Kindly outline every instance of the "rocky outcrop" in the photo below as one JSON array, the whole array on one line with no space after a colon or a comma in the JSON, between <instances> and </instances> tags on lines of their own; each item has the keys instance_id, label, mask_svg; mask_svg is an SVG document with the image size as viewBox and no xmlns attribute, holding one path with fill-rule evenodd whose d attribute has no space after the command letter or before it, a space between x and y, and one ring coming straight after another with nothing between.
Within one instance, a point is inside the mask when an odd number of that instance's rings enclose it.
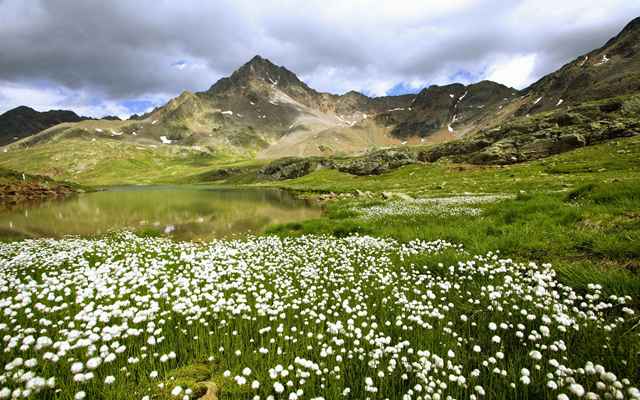
<instances>
[{"instance_id":1,"label":"rocky outcrop","mask_svg":"<svg viewBox=\"0 0 640 400\"><path fill-rule=\"evenodd\" d=\"M330 160L323 158L299 158L291 157L277 160L267 165L259 170L257 175L258 179L277 180L294 179L308 174L314 171L325 168L333 168L334 164Z\"/></svg>"},{"instance_id":2,"label":"rocky outcrop","mask_svg":"<svg viewBox=\"0 0 640 400\"><path fill-rule=\"evenodd\" d=\"M45 177L27 175L12 171L0 170L0 208L10 208L17 205L46 200L64 198L80 191L78 188L68 184L57 182Z\"/></svg>"},{"instance_id":3,"label":"rocky outcrop","mask_svg":"<svg viewBox=\"0 0 640 400\"><path fill-rule=\"evenodd\" d=\"M349 173L353 175L378 175L393 169L406 165L414 163L418 160L413 152L406 150L388 149L386 150L381 150L366 156L336 163L335 168L342 172Z\"/></svg>"},{"instance_id":4,"label":"rocky outcrop","mask_svg":"<svg viewBox=\"0 0 640 400\"><path fill-rule=\"evenodd\" d=\"M390 149L375 152L362 157L332 160L327 158L286 158L274 161L259 170L258 175L259 179L275 180L294 179L308 174L317 170L327 168L334 169L354 175L378 175L393 169L406 165L414 163L417 161L415 153L408 150Z\"/></svg>"},{"instance_id":5,"label":"rocky outcrop","mask_svg":"<svg viewBox=\"0 0 640 400\"><path fill-rule=\"evenodd\" d=\"M214 181L224 180L230 177L241 174L248 171L244 168L230 167L228 168L222 168L211 171L201 174L197 176L197 181L205 182Z\"/></svg>"}]
</instances>

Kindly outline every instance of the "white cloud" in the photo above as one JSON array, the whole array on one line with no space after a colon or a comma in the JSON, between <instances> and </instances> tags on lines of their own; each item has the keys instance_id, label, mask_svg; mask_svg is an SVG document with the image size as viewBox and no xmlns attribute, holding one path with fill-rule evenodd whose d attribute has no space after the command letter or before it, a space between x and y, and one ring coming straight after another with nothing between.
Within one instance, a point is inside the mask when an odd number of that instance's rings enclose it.
<instances>
[{"instance_id":1,"label":"white cloud","mask_svg":"<svg viewBox=\"0 0 640 400\"><path fill-rule=\"evenodd\" d=\"M387 76L382 72L371 69L363 73L357 69L351 68L324 67L315 69L312 74L302 76L301 79L311 87L320 90L324 89L331 92L341 94L352 90L356 90L365 93L376 96L383 96L403 77L397 76Z\"/></svg>"},{"instance_id":2,"label":"white cloud","mask_svg":"<svg viewBox=\"0 0 640 400\"><path fill-rule=\"evenodd\" d=\"M45 111L56 107L52 107L64 100L64 96L60 91L40 88L7 82L0 82L0 114L10 109L23 105L27 105L39 111Z\"/></svg>"},{"instance_id":3,"label":"white cloud","mask_svg":"<svg viewBox=\"0 0 640 400\"><path fill-rule=\"evenodd\" d=\"M488 67L485 75L485 79L494 81L513 88L522 89L534 81L536 77L533 74L536 62L536 54L525 54L523 55L503 55L496 58L495 62Z\"/></svg>"},{"instance_id":4,"label":"white cloud","mask_svg":"<svg viewBox=\"0 0 640 400\"><path fill-rule=\"evenodd\" d=\"M640 2L624 0L519 0L402 0L310 0L302 2L290 0L246 0L203 2L196 0L174 2L111 0L102 4L97 12L94 2L0 0L0 80L44 92L39 94L4 90L5 100L0 102L2 108L17 104L39 105L54 104L75 105L91 112L116 111L124 99L150 99L155 93L175 95L184 90L204 91L219 78L229 74L257 53L293 71L318 90L339 93L354 90L382 95L397 84L414 87L479 79L492 79L522 88L581 54L601 45L620 30L631 18L640 14ZM33 86L28 83L43 81L63 89L63 100L55 90ZM106 102L104 107L95 106L95 99ZM81 93L78 101L68 91Z\"/></svg>"},{"instance_id":5,"label":"white cloud","mask_svg":"<svg viewBox=\"0 0 640 400\"><path fill-rule=\"evenodd\" d=\"M108 115L115 115L121 118L127 118L133 113L118 101L97 99L84 91L75 91L68 89L61 89L39 86L32 86L25 84L17 84L5 82L0 82L0 114L11 109L22 105L26 105L39 111L45 111L55 109L73 110L79 115L97 118ZM172 96L167 94L155 94L150 97L150 101L154 104L163 104Z\"/></svg>"}]
</instances>

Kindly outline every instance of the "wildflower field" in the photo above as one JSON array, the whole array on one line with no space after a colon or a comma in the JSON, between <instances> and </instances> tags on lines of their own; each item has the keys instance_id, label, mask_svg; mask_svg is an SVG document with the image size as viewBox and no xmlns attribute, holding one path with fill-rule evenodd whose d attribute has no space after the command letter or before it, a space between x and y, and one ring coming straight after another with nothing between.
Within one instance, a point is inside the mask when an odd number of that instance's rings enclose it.
<instances>
[{"instance_id":1,"label":"wildflower field","mask_svg":"<svg viewBox=\"0 0 640 400\"><path fill-rule=\"evenodd\" d=\"M365 236L281 238L270 236L195 244L123 233L100 239L32 240L0 244L0 333L2 337L0 398L77 399L195 399L199 398L288 399L317 399L608 398L639 398L638 383L640 340L631 296L605 295L598 284L581 293L559 282L551 265L516 262L496 253L471 254L458 244L441 241L399 241Z\"/></svg>"},{"instance_id":2,"label":"wildflower field","mask_svg":"<svg viewBox=\"0 0 640 400\"><path fill-rule=\"evenodd\" d=\"M640 190L640 142L636 137L511 167L480 169L443 163L405 167L377 177L352 177L325 170L277 184L304 192L402 191L413 200L349 197L328 204L319 218L270 227L265 236L201 243L181 242L124 232L91 238L39 239L0 243L0 399L121 399L126 400L301 399L640 399Z\"/></svg>"}]
</instances>

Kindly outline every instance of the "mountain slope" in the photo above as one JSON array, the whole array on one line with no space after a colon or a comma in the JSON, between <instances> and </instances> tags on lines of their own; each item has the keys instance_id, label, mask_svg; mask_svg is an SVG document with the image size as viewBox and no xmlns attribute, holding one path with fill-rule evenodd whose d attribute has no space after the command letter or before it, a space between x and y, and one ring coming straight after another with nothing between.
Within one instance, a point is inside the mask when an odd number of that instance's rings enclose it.
<instances>
[{"instance_id":1,"label":"mountain slope","mask_svg":"<svg viewBox=\"0 0 640 400\"><path fill-rule=\"evenodd\" d=\"M585 101L605 98L634 93L640 91L640 16L631 21L619 34L612 38L603 46L577 58L554 72L542 78L523 91L526 96L525 103L518 109L517 114L522 115L545 111L561 106L565 106Z\"/></svg>"},{"instance_id":2,"label":"mountain slope","mask_svg":"<svg viewBox=\"0 0 640 400\"><path fill-rule=\"evenodd\" d=\"M484 117L494 115L513 99L517 93L515 89L490 81L483 81L478 83L466 86L458 83L444 86L438 86L434 85L422 90L416 97L409 108L393 110L379 114L375 119L380 123L392 126L392 135L399 138L408 138L415 136L422 138L427 137L439 131L445 130L450 133L452 137L458 137L471 130L482 121Z\"/></svg>"},{"instance_id":3,"label":"mountain slope","mask_svg":"<svg viewBox=\"0 0 640 400\"><path fill-rule=\"evenodd\" d=\"M72 111L62 110L54 110L43 112L39 112L31 108L25 106L21 106L6 112L0 116L0 146L2 146L33 134L63 122L77 122L87 118L79 116Z\"/></svg>"}]
</instances>

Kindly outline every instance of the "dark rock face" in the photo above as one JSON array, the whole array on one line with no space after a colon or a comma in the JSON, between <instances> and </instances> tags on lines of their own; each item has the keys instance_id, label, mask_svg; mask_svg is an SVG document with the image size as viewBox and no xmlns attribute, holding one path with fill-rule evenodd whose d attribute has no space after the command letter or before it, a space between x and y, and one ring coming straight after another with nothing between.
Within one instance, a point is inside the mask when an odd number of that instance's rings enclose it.
<instances>
[{"instance_id":1,"label":"dark rock face","mask_svg":"<svg viewBox=\"0 0 640 400\"><path fill-rule=\"evenodd\" d=\"M508 103L519 91L491 81L483 81L478 83L466 86L458 83L444 86L432 86L423 90L417 95L410 108L381 114L376 117L376 121L387 126L393 125L392 135L402 139L413 136L426 137L439 130L444 129L454 130L457 124L463 124L478 120L484 116L496 112L501 105Z\"/></svg>"},{"instance_id":2,"label":"dark rock face","mask_svg":"<svg viewBox=\"0 0 640 400\"><path fill-rule=\"evenodd\" d=\"M58 124L66 122L78 122L89 118L81 117L71 111L61 110L55 110L44 112L39 112L26 106L21 106L8 111L0 116L0 146L8 144L25 137L29 136Z\"/></svg>"}]
</instances>

